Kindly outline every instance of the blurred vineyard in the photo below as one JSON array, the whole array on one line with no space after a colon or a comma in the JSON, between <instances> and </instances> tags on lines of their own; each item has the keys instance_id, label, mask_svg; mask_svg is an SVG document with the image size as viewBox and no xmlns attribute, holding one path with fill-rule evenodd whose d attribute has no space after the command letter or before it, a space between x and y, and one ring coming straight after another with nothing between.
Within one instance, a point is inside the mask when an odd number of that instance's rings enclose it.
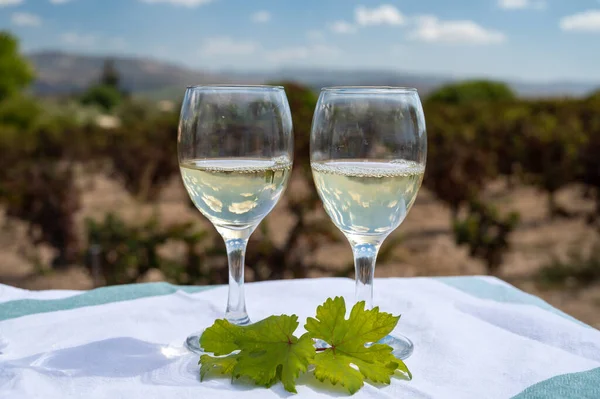
<instances>
[{"instance_id":1,"label":"blurred vineyard","mask_svg":"<svg viewBox=\"0 0 600 399\"><path fill-rule=\"evenodd\" d=\"M56 99L35 99L26 93L34 74L17 54L16 42L4 33L0 38L0 208L1 247L15 247L12 257L29 266L29 275L44 276L75 269L89 277L93 285L116 284L163 279L179 284L211 284L227 282L225 249L220 237L192 206L180 184L176 151L178 104L146 102L120 91L118 71L108 61L98 83L83 94ZM586 287L600 279L600 92L583 99L520 100L502 83L470 82L444 87L424 100L429 146L424 190L413 212L434 202L443 211L422 216L416 227L393 234L381 250L378 268L389 264L400 265L389 275L430 274L488 273L510 278L507 256L517 243L516 232L564 219L588 232L584 240L561 230L559 240L582 244L558 254L539 249L535 255L537 266L524 276L545 287ZM250 280L353 275L349 248L325 214L312 183L308 156L311 118L319 94L291 82L277 82L284 85L293 114L295 138L295 163L293 177L284 199L251 238L246 261ZM411 263L410 251L402 250L411 234L417 240L446 233L472 260L470 269L437 269L402 266ZM536 218L514 205L524 192L533 193ZM348 256L337 262L327 248L344 248ZM0 282L26 286L25 280L4 278L0 266ZM442 218L447 231L428 228ZM3 255L5 265L25 267Z\"/></svg>"}]
</instances>

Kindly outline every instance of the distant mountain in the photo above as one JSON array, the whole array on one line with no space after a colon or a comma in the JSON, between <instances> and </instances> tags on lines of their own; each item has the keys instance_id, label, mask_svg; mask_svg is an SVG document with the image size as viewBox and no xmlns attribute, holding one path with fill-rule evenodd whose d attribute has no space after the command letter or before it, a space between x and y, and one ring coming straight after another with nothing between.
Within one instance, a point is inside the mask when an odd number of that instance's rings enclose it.
<instances>
[{"instance_id":1,"label":"distant mountain","mask_svg":"<svg viewBox=\"0 0 600 399\"><path fill-rule=\"evenodd\" d=\"M457 80L449 76L442 76L386 71L366 70L286 69L262 72L221 71L217 73L194 70L162 61L142 58L111 57L121 75L123 87L132 93L156 99L179 99L187 85L215 83L236 83L255 84L273 81L292 80L318 90L322 87L336 85L383 85L416 87L423 96L441 85ZM57 95L81 92L96 81L100 75L106 57L55 52L32 53L29 57L36 69L37 79L34 85L34 93L42 95ZM565 82L531 83L530 82L508 82L520 96L529 97L583 96L600 87L600 82L594 83L581 82L579 83Z\"/></svg>"},{"instance_id":2,"label":"distant mountain","mask_svg":"<svg viewBox=\"0 0 600 399\"><path fill-rule=\"evenodd\" d=\"M98 80L106 57L63 53L64 52L41 52L32 54L28 57L36 69L37 78L33 88L35 93L43 95L56 95L81 92ZM139 58L111 57L121 76L123 88L133 93L158 90L171 86L178 86L181 90L188 85L216 82L230 81L230 79L217 75L194 70L161 61Z\"/></svg>"},{"instance_id":3,"label":"distant mountain","mask_svg":"<svg viewBox=\"0 0 600 399\"><path fill-rule=\"evenodd\" d=\"M322 87L336 85L381 85L411 87L417 88L422 95L426 95L432 91L445 84L461 80L454 77L426 74L421 74L375 70L358 70L354 71L313 69L290 69L273 72L269 75L271 79L280 80L294 80L318 89ZM511 80L506 81L520 97L561 97L565 96L576 97L584 96L600 88L600 82L530 82ZM222 72L227 76L239 76L232 72Z\"/></svg>"},{"instance_id":4,"label":"distant mountain","mask_svg":"<svg viewBox=\"0 0 600 399\"><path fill-rule=\"evenodd\" d=\"M518 81L508 82L513 89L520 97L535 98L558 97L584 97L589 95L600 88L600 82L579 82L555 81L540 83L535 83Z\"/></svg>"},{"instance_id":5,"label":"distant mountain","mask_svg":"<svg viewBox=\"0 0 600 399\"><path fill-rule=\"evenodd\" d=\"M427 93L443 84L451 81L451 78L432 75L421 75L410 73L394 72L379 70L333 70L312 68L310 69L285 69L259 74L240 74L233 71L224 71L225 75L240 78L246 77L249 78L261 75L266 79L273 81L281 81L290 80L299 82L318 90L323 87L330 86L351 86L355 85L380 86L389 86L412 87L416 88L422 93Z\"/></svg>"}]
</instances>

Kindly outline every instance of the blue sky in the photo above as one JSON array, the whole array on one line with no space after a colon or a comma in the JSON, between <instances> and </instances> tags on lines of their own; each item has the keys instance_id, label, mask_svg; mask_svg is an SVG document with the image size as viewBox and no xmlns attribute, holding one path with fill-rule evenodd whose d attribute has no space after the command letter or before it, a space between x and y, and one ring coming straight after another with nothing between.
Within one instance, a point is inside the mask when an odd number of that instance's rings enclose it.
<instances>
[{"instance_id":1,"label":"blue sky","mask_svg":"<svg viewBox=\"0 0 600 399\"><path fill-rule=\"evenodd\" d=\"M283 67L325 67L335 69L377 69L450 75L460 77L492 77L542 81L563 79L600 82L600 0L243 0L0 0L0 29L7 29L20 37L24 50L56 49L84 53L147 56L193 67L209 69L264 70Z\"/></svg>"}]
</instances>

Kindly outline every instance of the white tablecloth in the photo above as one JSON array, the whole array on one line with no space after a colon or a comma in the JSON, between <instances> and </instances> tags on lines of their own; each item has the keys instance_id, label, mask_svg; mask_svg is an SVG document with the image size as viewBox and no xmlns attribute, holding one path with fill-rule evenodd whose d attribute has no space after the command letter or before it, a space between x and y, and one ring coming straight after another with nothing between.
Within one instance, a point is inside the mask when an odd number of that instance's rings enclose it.
<instances>
[{"instance_id":1,"label":"white tablecloth","mask_svg":"<svg viewBox=\"0 0 600 399\"><path fill-rule=\"evenodd\" d=\"M227 287L178 287L163 282L96 289L88 292L68 291L33 292L0 285L0 398L61 398L144 398L294 398L279 384L267 389L232 382L226 378L199 381L198 356L185 352L182 343L187 334L212 324L215 318L222 317L227 293ZM390 386L376 387L367 383L354 398L600 398L600 332L497 279L485 277L457 278L378 279L375 283L375 302L385 311L403 315L396 331L410 337L415 345L414 354L406 362L415 377L411 382L394 378ZM300 317L299 335L305 320L326 298L341 295L352 304L354 282L348 279L309 279L246 284L246 293L249 315L255 321L273 314L294 313ZM343 390L320 383L308 374L298 380L298 398L326 398L348 396Z\"/></svg>"}]
</instances>

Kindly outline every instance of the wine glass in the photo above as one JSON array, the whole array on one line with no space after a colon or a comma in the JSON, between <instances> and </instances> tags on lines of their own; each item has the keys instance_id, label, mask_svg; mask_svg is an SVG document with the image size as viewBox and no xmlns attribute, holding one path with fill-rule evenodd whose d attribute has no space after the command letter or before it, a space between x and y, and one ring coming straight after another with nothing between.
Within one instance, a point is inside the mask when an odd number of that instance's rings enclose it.
<instances>
[{"instance_id":1,"label":"wine glass","mask_svg":"<svg viewBox=\"0 0 600 399\"><path fill-rule=\"evenodd\" d=\"M328 215L349 241L353 251L356 276L355 301L365 301L367 310L372 308L374 270L378 251L385 238L401 224L415 201L425 170L427 141L424 114L416 89L392 87L333 87L322 89L314 115L311 134L311 166L316 187ZM393 347L395 356L401 359L409 357L413 350L413 344L408 338L401 336L389 336L380 341Z\"/></svg>"},{"instance_id":2,"label":"wine glass","mask_svg":"<svg viewBox=\"0 0 600 399\"><path fill-rule=\"evenodd\" d=\"M229 291L225 318L233 324L242 325L251 323L246 310L244 291L244 259L248 239L262 220L275 206L286 187L292 166L293 154L293 138L291 113L283 86L202 85L187 88L182 106L178 135L178 152L180 169L184 185L193 203L212 224L224 239L227 251L229 272ZM202 352L199 342L200 332L186 338L186 347L197 354Z\"/></svg>"}]
</instances>

